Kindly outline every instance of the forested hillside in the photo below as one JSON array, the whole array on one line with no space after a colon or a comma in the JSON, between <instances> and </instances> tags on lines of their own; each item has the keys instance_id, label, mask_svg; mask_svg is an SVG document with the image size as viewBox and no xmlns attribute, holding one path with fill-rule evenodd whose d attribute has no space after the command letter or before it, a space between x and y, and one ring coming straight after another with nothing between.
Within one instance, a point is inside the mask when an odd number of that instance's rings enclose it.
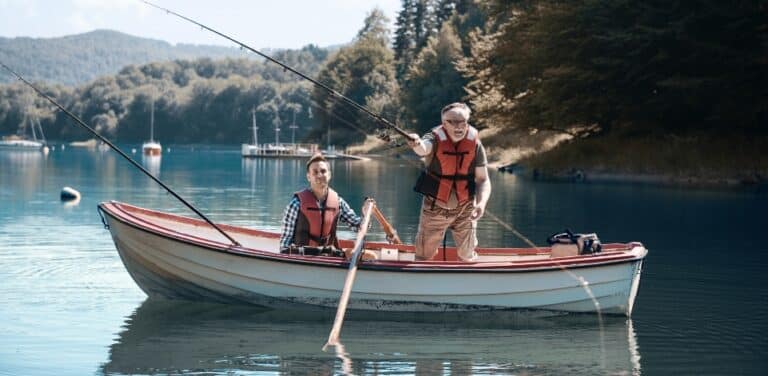
<instances>
[{"instance_id":1,"label":"forested hillside","mask_svg":"<svg viewBox=\"0 0 768 376\"><path fill-rule=\"evenodd\" d=\"M296 122L298 138L311 126L312 107L309 84L286 73L276 65L254 60L240 59L215 60L204 58L192 61L182 60L125 67L116 75L103 77L75 89L60 85L45 85L43 89L65 107L105 136L117 142L140 142L149 136L150 109L153 101L155 109L155 137L167 143L239 143L250 140L251 111L256 110L257 123L262 127L262 142L274 141L273 126ZM52 110L52 106L21 83L0 86L0 135L29 133L24 127L30 117L39 118L49 139L68 141L90 137L63 114ZM327 51L313 46L308 46L300 50L287 50L276 53L275 57L314 75L327 57Z\"/></svg>"},{"instance_id":2,"label":"forested hillside","mask_svg":"<svg viewBox=\"0 0 768 376\"><path fill-rule=\"evenodd\" d=\"M0 38L0 60L10 66L15 67L25 76L33 80L43 81L71 86L84 84L98 77L115 74L124 67L132 64L136 65L180 59L193 59L204 57L219 59L228 57L235 58L255 58L255 55L247 54L237 48L229 47L190 45L181 44L173 45L163 41L141 38L109 30L97 30L92 32L56 38L30 38L26 37L10 38ZM0 83L12 82L13 78L7 74L0 74Z\"/></svg>"}]
</instances>

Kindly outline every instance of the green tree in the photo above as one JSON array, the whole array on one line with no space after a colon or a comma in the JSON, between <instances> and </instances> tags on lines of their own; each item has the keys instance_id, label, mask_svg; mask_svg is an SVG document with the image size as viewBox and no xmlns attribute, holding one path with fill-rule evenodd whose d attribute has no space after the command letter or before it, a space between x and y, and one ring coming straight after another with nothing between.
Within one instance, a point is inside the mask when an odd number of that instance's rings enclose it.
<instances>
[{"instance_id":1,"label":"green tree","mask_svg":"<svg viewBox=\"0 0 768 376\"><path fill-rule=\"evenodd\" d=\"M597 1L558 2L548 1L511 3L498 0L489 2L488 9L493 18L483 35L476 35L472 56L463 62L462 69L467 76L476 77L468 86L471 101L484 121L535 129L552 129L579 135L610 131L682 133L705 129L765 131L767 102L766 54L766 7L757 2L703 0L698 2L676 1L669 2Z\"/></svg>"},{"instance_id":2,"label":"green tree","mask_svg":"<svg viewBox=\"0 0 768 376\"><path fill-rule=\"evenodd\" d=\"M396 63L396 75L398 82L402 83L409 67L410 67L415 56L415 49L416 45L413 15L414 5L413 0L402 0L402 8L398 14L395 25L396 26L393 44L394 56Z\"/></svg>"},{"instance_id":3,"label":"green tree","mask_svg":"<svg viewBox=\"0 0 768 376\"><path fill-rule=\"evenodd\" d=\"M165 143L211 142L216 143L239 143L250 139L251 108L267 103L273 104L280 114L257 113L257 123L266 125L274 122L277 114L281 120L292 119L295 110L299 126L308 129L315 125L309 115L310 101L309 83L287 74L273 64L243 59L212 60L212 58L192 61L182 60L124 67L116 76L106 76L74 89L37 83L40 87L73 113L112 141L141 143L149 136L150 110L153 99L155 110L156 137ZM52 111L48 102L32 93L30 88L16 84L0 86L0 135L6 136L22 132L29 119L40 119L48 139L61 140L79 140L92 137L61 113ZM325 53L312 46L297 51L281 53L283 59L305 66L308 71L319 71ZM264 132L260 140L270 142L274 140L274 132Z\"/></svg>"},{"instance_id":4,"label":"green tree","mask_svg":"<svg viewBox=\"0 0 768 376\"><path fill-rule=\"evenodd\" d=\"M393 94L397 94L397 84L395 79L392 50L388 49L389 33L386 27L389 21L380 9L374 9L368 16L364 25L356 40L351 46L340 49L328 62L319 75L320 81L350 99L382 114L386 117L396 111L393 101ZM320 125L310 135L310 139L320 140L331 125L338 127L341 118L341 123L353 125L353 131L333 132L331 142L342 146L363 140L366 134L371 133L378 125L367 115L345 103L323 89L315 88L312 97L315 104L320 110L315 113Z\"/></svg>"},{"instance_id":5,"label":"green tree","mask_svg":"<svg viewBox=\"0 0 768 376\"><path fill-rule=\"evenodd\" d=\"M438 33L444 20L440 17L449 17L452 13L454 6L450 4L444 4L437 0L403 0L401 9L396 20L395 38L393 48L395 53L397 80L402 85L407 82L407 73L416 57L427 44L430 38Z\"/></svg>"},{"instance_id":6,"label":"green tree","mask_svg":"<svg viewBox=\"0 0 768 376\"><path fill-rule=\"evenodd\" d=\"M429 39L438 32L440 26L437 22L436 13L436 0L415 0L413 13L413 17L415 46L415 53L418 54L422 48L426 46Z\"/></svg>"},{"instance_id":7,"label":"green tree","mask_svg":"<svg viewBox=\"0 0 768 376\"><path fill-rule=\"evenodd\" d=\"M411 126L423 132L438 124L440 120L440 110L444 105L461 100L464 96L465 80L454 64L462 57L461 43L453 25L449 23L444 23L440 33L429 40L426 47L421 51L408 75L406 88L403 92L404 102L408 104L406 108L406 116L411 122Z\"/></svg>"}]
</instances>

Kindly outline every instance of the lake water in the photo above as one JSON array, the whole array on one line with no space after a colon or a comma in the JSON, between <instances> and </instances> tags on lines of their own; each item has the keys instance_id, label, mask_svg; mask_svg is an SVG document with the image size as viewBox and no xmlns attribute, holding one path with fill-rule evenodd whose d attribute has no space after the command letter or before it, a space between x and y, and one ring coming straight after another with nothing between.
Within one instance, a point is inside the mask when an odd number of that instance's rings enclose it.
<instances>
[{"instance_id":1,"label":"lake water","mask_svg":"<svg viewBox=\"0 0 768 376\"><path fill-rule=\"evenodd\" d=\"M110 236L96 213L97 202L112 200L187 215L193 214L115 153L60 147L48 154L0 150L0 375L196 374L200 375L293 374L364 374L667 375L768 375L768 256L767 230L768 194L749 191L725 192L622 185L536 183L492 171L493 193L488 209L505 223L541 245L549 234L568 228L580 232L597 232L603 242L642 241L649 249L632 319L591 315L484 317L350 315L341 334L348 360L321 351L332 324L332 317L261 309L257 307L148 300L123 267ZM277 160L241 160L238 148L174 147L159 160L143 161L145 166L214 221L275 230L291 194L306 183L303 161ZM333 161L333 185L358 212L365 196L373 196L404 239L413 239L418 221L419 197L410 189L418 173L411 160ZM479 223L479 239L482 246L525 246L507 228L487 217ZM79 190L84 198L74 206L59 202L59 193L65 185ZM370 239L384 240L384 234L374 225Z\"/></svg>"}]
</instances>

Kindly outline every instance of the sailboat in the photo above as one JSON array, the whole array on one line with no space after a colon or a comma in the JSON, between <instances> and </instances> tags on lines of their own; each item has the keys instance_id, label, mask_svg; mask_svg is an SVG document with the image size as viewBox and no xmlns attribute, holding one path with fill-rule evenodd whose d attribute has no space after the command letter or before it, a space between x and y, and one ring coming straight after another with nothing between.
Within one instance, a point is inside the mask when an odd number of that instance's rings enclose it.
<instances>
[{"instance_id":1,"label":"sailboat","mask_svg":"<svg viewBox=\"0 0 768 376\"><path fill-rule=\"evenodd\" d=\"M29 150L38 150L48 153L48 147L46 144L41 124L37 118L31 119L27 116L25 116L24 123L26 128L27 124L29 125L32 135L32 140L27 139L17 136L13 136L0 140L0 149ZM38 140L36 131L34 130L38 127L41 137L42 138Z\"/></svg>"},{"instance_id":2,"label":"sailboat","mask_svg":"<svg viewBox=\"0 0 768 376\"><path fill-rule=\"evenodd\" d=\"M253 140L253 144L242 144L241 151L242 158L308 158L320 150L317 144L295 144L295 130L299 127L295 125L295 113L294 116L294 123L290 127L294 132L291 143L287 144L278 142L280 127L275 127L275 143L259 145L258 140L256 121L254 108L252 111L252 120Z\"/></svg>"},{"instance_id":3,"label":"sailboat","mask_svg":"<svg viewBox=\"0 0 768 376\"><path fill-rule=\"evenodd\" d=\"M255 108L251 110L252 116L252 122L253 140L253 144L242 144L241 149L241 154L243 158L250 157L254 157L261 154L261 149L258 144L258 136L257 134L258 128L256 125Z\"/></svg>"},{"instance_id":4,"label":"sailboat","mask_svg":"<svg viewBox=\"0 0 768 376\"><path fill-rule=\"evenodd\" d=\"M142 147L142 151L144 155L153 156L160 156L162 152L162 147L160 143L154 140L154 99L151 103L151 108L150 131L150 140L143 143Z\"/></svg>"}]
</instances>

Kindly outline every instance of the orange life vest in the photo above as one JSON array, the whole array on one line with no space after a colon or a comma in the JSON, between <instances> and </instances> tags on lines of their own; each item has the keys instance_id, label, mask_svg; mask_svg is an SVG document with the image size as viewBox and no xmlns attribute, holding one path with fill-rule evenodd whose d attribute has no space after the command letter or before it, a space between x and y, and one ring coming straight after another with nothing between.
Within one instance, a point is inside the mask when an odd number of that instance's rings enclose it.
<instances>
[{"instance_id":1,"label":"orange life vest","mask_svg":"<svg viewBox=\"0 0 768 376\"><path fill-rule=\"evenodd\" d=\"M332 189L328 187L328 192L324 206L318 207L317 199L309 188L294 194L300 200L300 211L298 216L293 239L293 243L299 246L326 246L333 245L338 247L336 236L336 228L340 214L339 195Z\"/></svg>"},{"instance_id":2,"label":"orange life vest","mask_svg":"<svg viewBox=\"0 0 768 376\"><path fill-rule=\"evenodd\" d=\"M465 137L457 143L452 142L442 125L432 129L434 140L432 158L426 170L422 172L414 188L418 192L443 202L447 203L450 197L451 190L455 189L459 204L474 198L475 188L474 163L478 139L478 131L470 125Z\"/></svg>"}]
</instances>

